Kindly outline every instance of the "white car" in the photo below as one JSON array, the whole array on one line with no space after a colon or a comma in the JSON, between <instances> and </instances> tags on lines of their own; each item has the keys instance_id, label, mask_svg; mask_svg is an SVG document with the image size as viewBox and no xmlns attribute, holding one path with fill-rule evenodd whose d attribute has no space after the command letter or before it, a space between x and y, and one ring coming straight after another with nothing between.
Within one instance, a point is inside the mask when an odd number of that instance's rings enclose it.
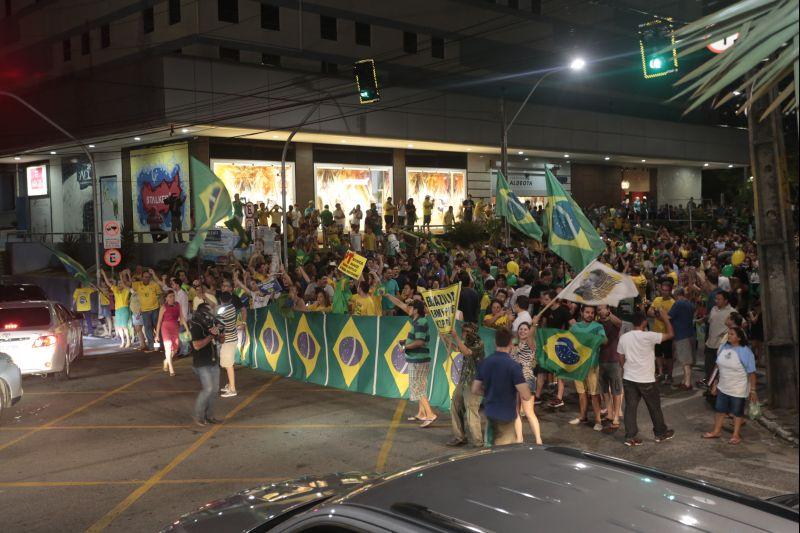
<instances>
[{"instance_id":1,"label":"white car","mask_svg":"<svg viewBox=\"0 0 800 533\"><path fill-rule=\"evenodd\" d=\"M10 356L21 371L22 375L58 373L64 380L69 377L71 365L83 352L82 324L80 318L56 301L32 301L0 302L0 352L4 352Z\"/></svg>"}]
</instances>

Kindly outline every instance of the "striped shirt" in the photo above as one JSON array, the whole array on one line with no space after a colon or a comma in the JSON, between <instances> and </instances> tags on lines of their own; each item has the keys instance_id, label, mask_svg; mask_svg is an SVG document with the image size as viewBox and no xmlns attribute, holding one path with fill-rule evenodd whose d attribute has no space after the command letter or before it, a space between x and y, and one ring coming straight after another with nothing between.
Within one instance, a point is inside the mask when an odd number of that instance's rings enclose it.
<instances>
[{"instance_id":1,"label":"striped shirt","mask_svg":"<svg viewBox=\"0 0 800 533\"><path fill-rule=\"evenodd\" d=\"M527 342L522 341L518 345L512 352L512 358L522 366L523 374L526 381L530 381L534 379L533 369L534 365L534 359L533 350Z\"/></svg>"},{"instance_id":2,"label":"striped shirt","mask_svg":"<svg viewBox=\"0 0 800 533\"><path fill-rule=\"evenodd\" d=\"M427 319L424 317L420 317L412 321L412 329L410 330L406 339L406 346L416 340L420 340L424 342L423 346L406 350L406 358L408 362L417 363L430 361L430 353L428 348L429 336L429 328Z\"/></svg>"}]
</instances>

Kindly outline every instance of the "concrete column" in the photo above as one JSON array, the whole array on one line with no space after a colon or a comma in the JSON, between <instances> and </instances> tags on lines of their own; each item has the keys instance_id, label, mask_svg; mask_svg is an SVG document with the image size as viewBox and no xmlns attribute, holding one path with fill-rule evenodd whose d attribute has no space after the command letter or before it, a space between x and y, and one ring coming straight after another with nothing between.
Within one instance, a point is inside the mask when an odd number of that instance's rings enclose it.
<instances>
[{"instance_id":1,"label":"concrete column","mask_svg":"<svg viewBox=\"0 0 800 533\"><path fill-rule=\"evenodd\" d=\"M123 149L121 152L121 162L120 185L122 192L122 206L123 230L133 230L133 211L134 207L132 204L132 184L130 160L130 149Z\"/></svg>"},{"instance_id":2,"label":"concrete column","mask_svg":"<svg viewBox=\"0 0 800 533\"><path fill-rule=\"evenodd\" d=\"M313 144L307 143L294 143L295 163L295 181L296 203L303 209L309 201L315 201L315 188L314 167Z\"/></svg>"},{"instance_id":3,"label":"concrete column","mask_svg":"<svg viewBox=\"0 0 800 533\"><path fill-rule=\"evenodd\" d=\"M392 197L395 202L399 200L405 200L407 192L406 167L406 149L393 149L393 192Z\"/></svg>"}]
</instances>

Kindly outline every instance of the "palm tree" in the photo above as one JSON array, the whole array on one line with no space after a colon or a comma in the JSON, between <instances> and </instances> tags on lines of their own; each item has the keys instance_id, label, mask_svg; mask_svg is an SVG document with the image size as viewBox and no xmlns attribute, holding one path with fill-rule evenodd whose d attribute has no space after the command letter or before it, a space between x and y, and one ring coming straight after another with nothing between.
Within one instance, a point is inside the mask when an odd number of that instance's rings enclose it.
<instances>
[{"instance_id":1,"label":"palm tree","mask_svg":"<svg viewBox=\"0 0 800 533\"><path fill-rule=\"evenodd\" d=\"M793 78L792 82L785 86L757 120L761 120L783 104L782 112L787 114L798 109L798 45L798 0L744 0L682 27L675 34L680 55L684 56L700 50L709 44L739 33L733 46L704 63L679 80L676 84L685 86L673 99L689 95L690 103L687 113L709 100L716 98L721 91L728 92L714 102L715 108L724 104L737 94L747 91L749 99L739 108L738 113L748 111L754 101L765 95L788 79Z\"/></svg>"}]
</instances>

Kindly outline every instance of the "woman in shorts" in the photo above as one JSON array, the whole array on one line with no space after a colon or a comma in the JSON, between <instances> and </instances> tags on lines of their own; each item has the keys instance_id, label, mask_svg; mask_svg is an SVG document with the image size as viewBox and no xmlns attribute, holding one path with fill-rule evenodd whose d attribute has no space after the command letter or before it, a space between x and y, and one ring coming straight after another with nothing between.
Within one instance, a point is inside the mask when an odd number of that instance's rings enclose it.
<instances>
[{"instance_id":1,"label":"woman in shorts","mask_svg":"<svg viewBox=\"0 0 800 533\"><path fill-rule=\"evenodd\" d=\"M109 278L103 270L101 270L105 283L113 297L115 309L114 312L114 324L117 335L120 342L120 348L127 348L131 346L131 337L130 333L131 319L130 301L131 297L131 292L130 285L126 277L126 270L121 274L118 282ZM102 285L101 291L105 290Z\"/></svg>"},{"instance_id":2,"label":"woman in shorts","mask_svg":"<svg viewBox=\"0 0 800 533\"><path fill-rule=\"evenodd\" d=\"M740 431L748 398L752 402L757 402L756 385L756 370L755 357L748 345L747 339L741 327L735 326L729 328L727 341L718 348L716 366L719 375L718 382L711 387L716 389L715 416L715 423L712 431L703 434L703 438L712 439L720 437L723 424L727 415L733 416L734 420L733 436L728 440L729 444L736 445L741 442Z\"/></svg>"},{"instance_id":3,"label":"woman in shorts","mask_svg":"<svg viewBox=\"0 0 800 533\"><path fill-rule=\"evenodd\" d=\"M522 366L523 375L531 391L531 397L528 401L517 400L517 417L514 423L517 444L523 442L523 428L520 413L524 413L527 419L537 444L542 445L539 421L534 411L534 398L537 382L534 374L535 358L535 343L531 336L532 329L530 323L522 321L517 330L517 343L510 356Z\"/></svg>"}]
</instances>

